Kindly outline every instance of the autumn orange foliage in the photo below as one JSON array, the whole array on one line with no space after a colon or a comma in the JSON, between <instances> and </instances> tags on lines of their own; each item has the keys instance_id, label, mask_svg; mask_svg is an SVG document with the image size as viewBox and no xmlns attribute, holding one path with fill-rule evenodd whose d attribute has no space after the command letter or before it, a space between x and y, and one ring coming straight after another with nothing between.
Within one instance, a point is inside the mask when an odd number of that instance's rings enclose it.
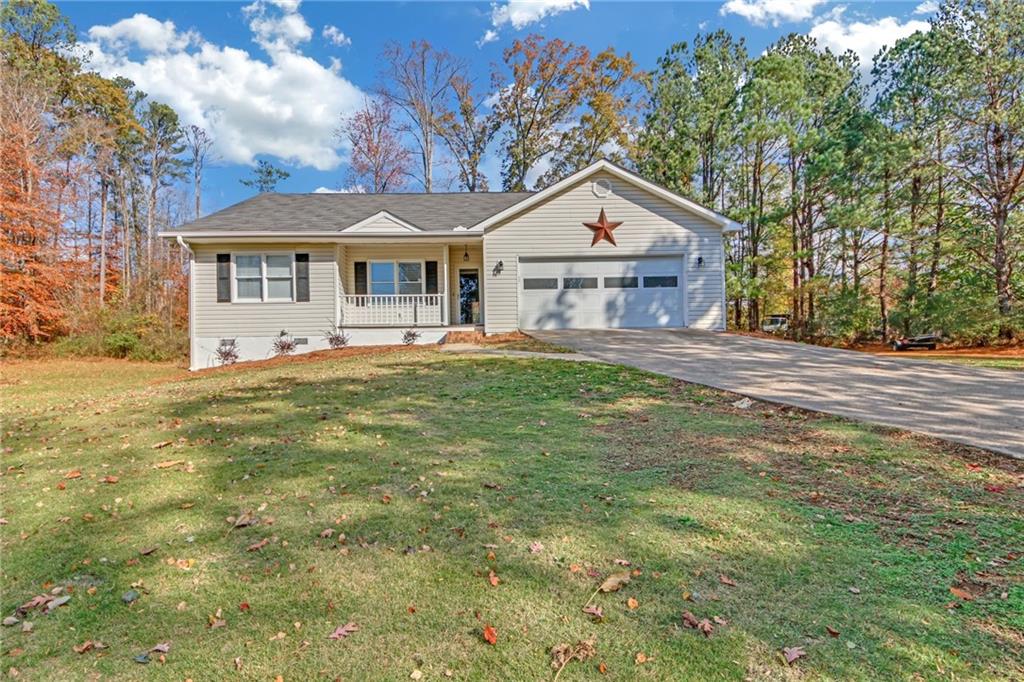
<instances>
[{"instance_id":1,"label":"autumn orange foliage","mask_svg":"<svg viewBox=\"0 0 1024 682\"><path fill-rule=\"evenodd\" d=\"M50 186L44 172L36 164L31 155L31 132L22 122L5 120L0 138L0 335L6 344L16 339L45 340L60 332L64 317L59 297L69 287L58 254L59 217L50 198L46 196Z\"/></svg>"}]
</instances>

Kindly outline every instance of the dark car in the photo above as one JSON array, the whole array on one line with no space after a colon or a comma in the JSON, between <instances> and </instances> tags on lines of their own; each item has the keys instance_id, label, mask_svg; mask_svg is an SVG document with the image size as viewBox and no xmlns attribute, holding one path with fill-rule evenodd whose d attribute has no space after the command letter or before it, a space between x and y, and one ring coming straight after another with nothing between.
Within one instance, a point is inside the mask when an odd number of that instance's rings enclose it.
<instances>
[{"instance_id":1,"label":"dark car","mask_svg":"<svg viewBox=\"0 0 1024 682\"><path fill-rule=\"evenodd\" d=\"M903 351L918 348L924 348L930 350L935 350L941 339L937 334L930 334L911 337L903 337L891 340L891 348L896 351Z\"/></svg>"}]
</instances>

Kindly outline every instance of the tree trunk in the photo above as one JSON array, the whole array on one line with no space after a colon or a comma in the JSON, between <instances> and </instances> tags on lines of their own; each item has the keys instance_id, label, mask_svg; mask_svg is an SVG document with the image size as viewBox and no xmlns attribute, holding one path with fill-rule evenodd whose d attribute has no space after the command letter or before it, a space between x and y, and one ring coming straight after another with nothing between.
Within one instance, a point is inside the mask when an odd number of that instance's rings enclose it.
<instances>
[{"instance_id":1,"label":"tree trunk","mask_svg":"<svg viewBox=\"0 0 1024 682\"><path fill-rule=\"evenodd\" d=\"M883 199L883 227L879 274L879 301L882 329L882 341L887 342L889 338L889 315L887 299L887 275L888 253L891 225L891 213L890 172L888 166L884 172Z\"/></svg>"},{"instance_id":2,"label":"tree trunk","mask_svg":"<svg viewBox=\"0 0 1024 682\"><path fill-rule=\"evenodd\" d=\"M107 246L106 237L107 215L107 184L105 179L101 177L100 186L100 260L99 283L99 304L102 308L105 304L106 277L107 261Z\"/></svg>"}]
</instances>

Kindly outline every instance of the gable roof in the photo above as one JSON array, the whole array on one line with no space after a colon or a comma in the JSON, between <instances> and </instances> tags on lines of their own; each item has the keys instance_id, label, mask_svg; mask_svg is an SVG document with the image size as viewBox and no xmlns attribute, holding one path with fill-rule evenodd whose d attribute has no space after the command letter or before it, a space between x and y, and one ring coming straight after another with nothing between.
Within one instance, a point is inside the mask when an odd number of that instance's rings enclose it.
<instances>
[{"instance_id":1,"label":"gable roof","mask_svg":"<svg viewBox=\"0 0 1024 682\"><path fill-rule=\"evenodd\" d=\"M587 177L602 171L609 173L619 179L643 189L675 205L698 215L721 227L724 232L734 232L742 229L742 225L727 217L647 180L630 171L604 159L601 159L538 192L533 193L516 203L485 218L471 227L470 231L486 231L508 218L520 213L574 185Z\"/></svg>"},{"instance_id":2,"label":"gable roof","mask_svg":"<svg viewBox=\"0 0 1024 682\"><path fill-rule=\"evenodd\" d=\"M576 184L590 175L603 171L708 220L726 232L737 232L742 226L729 218L651 182L628 170L602 159L539 192L415 193L373 194L331 193L293 194L263 193L187 224L159 233L166 237L201 237L274 235L330 237L336 234L387 234L398 237L418 235L426 237L455 231L479 234ZM383 218L404 229L376 230L371 223Z\"/></svg>"},{"instance_id":3,"label":"gable roof","mask_svg":"<svg viewBox=\"0 0 1024 682\"><path fill-rule=\"evenodd\" d=\"M345 228L342 232L381 233L422 232L421 228L395 215L387 210L382 210Z\"/></svg>"},{"instance_id":4,"label":"gable roof","mask_svg":"<svg viewBox=\"0 0 1024 682\"><path fill-rule=\"evenodd\" d=\"M528 197L530 192L465 192L461 193L406 193L384 194L326 193L298 194L263 193L189 223L161 233L169 237L210 233L245 233L286 231L290 233L340 233L382 213L387 213L402 223L413 226L415 232L450 232L461 226L467 227Z\"/></svg>"}]
</instances>

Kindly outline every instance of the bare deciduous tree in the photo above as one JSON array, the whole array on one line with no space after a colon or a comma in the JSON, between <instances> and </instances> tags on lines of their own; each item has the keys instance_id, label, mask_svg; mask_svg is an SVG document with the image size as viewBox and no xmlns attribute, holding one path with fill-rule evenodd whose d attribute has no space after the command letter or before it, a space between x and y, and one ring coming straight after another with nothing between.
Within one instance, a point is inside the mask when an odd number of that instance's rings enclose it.
<instances>
[{"instance_id":1,"label":"bare deciduous tree","mask_svg":"<svg viewBox=\"0 0 1024 682\"><path fill-rule=\"evenodd\" d=\"M419 172L425 193L433 190L433 173L435 142L440 120L444 113L444 101L447 91L454 79L465 71L466 63L443 50L436 50L425 40L411 42L407 48L395 43L388 43L382 54L385 64L383 75L385 84L380 90L380 95L400 110L406 119L401 129L414 139L420 162Z\"/></svg>"},{"instance_id":2,"label":"bare deciduous tree","mask_svg":"<svg viewBox=\"0 0 1024 682\"><path fill-rule=\"evenodd\" d=\"M334 135L343 143L347 142L351 146L350 175L351 184L364 186L367 192L376 193L392 192L401 189L409 171L410 157L408 150L403 146L394 125L393 108L388 100L367 100L361 110L344 119Z\"/></svg>"},{"instance_id":3,"label":"bare deciduous tree","mask_svg":"<svg viewBox=\"0 0 1024 682\"><path fill-rule=\"evenodd\" d=\"M186 127L183 131L192 169L195 205L195 220L201 216L201 200L202 178L204 167L214 140L204 128L193 124Z\"/></svg>"}]
</instances>

